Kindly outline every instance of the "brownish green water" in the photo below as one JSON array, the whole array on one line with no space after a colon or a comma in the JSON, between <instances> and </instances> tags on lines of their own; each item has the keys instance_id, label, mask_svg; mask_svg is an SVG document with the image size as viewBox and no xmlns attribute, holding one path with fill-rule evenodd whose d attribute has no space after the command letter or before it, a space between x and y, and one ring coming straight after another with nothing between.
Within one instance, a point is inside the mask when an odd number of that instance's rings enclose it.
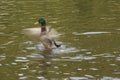
<instances>
[{"instance_id":1,"label":"brownish green water","mask_svg":"<svg viewBox=\"0 0 120 80\"><path fill-rule=\"evenodd\" d=\"M0 80L120 80L120 0L1 0L0 3ZM42 50L41 42L36 44L32 41L23 35L22 30L26 28L35 27L34 22L43 16L47 21L47 25L51 26L58 31L61 35L59 39L58 43L62 44L61 48L55 49L51 53ZM37 45L40 50L35 49Z\"/></svg>"}]
</instances>

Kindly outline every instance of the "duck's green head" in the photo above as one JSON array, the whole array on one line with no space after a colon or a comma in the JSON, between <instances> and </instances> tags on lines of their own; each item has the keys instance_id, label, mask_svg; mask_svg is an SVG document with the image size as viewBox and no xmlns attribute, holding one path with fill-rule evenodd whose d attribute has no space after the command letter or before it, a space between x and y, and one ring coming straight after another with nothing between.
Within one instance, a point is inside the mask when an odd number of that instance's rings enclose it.
<instances>
[{"instance_id":1,"label":"duck's green head","mask_svg":"<svg viewBox=\"0 0 120 80\"><path fill-rule=\"evenodd\" d=\"M44 18L40 18L35 24L41 24L41 26L46 26L46 22Z\"/></svg>"}]
</instances>

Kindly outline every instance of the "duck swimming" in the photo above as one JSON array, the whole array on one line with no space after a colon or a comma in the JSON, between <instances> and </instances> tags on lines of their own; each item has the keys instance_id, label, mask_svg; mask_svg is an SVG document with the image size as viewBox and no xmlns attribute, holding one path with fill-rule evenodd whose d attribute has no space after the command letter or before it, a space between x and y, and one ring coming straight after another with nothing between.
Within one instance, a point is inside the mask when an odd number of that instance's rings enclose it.
<instances>
[{"instance_id":1,"label":"duck swimming","mask_svg":"<svg viewBox=\"0 0 120 80\"><path fill-rule=\"evenodd\" d=\"M48 27L46 27L46 22L44 18L40 18L35 24L41 24L41 27L39 28L28 28L23 30L23 33L30 38L34 40L41 41L45 48L45 49L50 50L51 50L56 47L60 47L61 46L57 44L55 40L56 35L54 34L57 32L53 29Z\"/></svg>"}]
</instances>

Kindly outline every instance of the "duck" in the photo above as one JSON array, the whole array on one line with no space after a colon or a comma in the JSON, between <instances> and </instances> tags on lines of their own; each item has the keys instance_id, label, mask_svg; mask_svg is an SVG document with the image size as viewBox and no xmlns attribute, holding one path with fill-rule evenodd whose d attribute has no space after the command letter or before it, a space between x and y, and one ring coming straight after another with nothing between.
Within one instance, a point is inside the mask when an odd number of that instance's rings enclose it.
<instances>
[{"instance_id":1,"label":"duck","mask_svg":"<svg viewBox=\"0 0 120 80\"><path fill-rule=\"evenodd\" d=\"M54 49L52 48L57 48L61 46L61 45L56 43L55 39L58 37L57 32L56 30L50 27L47 27L46 24L46 20L43 18L39 18L41 19L37 19L39 20L33 24L37 25L41 25L40 26L39 28L29 28L23 29L23 32L25 35L33 40L41 41L45 49L50 50Z\"/></svg>"}]
</instances>

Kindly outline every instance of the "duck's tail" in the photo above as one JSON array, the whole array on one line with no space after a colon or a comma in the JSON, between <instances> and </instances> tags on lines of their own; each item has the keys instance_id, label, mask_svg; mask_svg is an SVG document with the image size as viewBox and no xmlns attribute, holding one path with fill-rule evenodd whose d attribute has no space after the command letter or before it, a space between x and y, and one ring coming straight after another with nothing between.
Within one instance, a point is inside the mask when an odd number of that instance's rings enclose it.
<instances>
[{"instance_id":1,"label":"duck's tail","mask_svg":"<svg viewBox=\"0 0 120 80\"><path fill-rule=\"evenodd\" d=\"M55 40L53 40L54 44L56 47L60 47L61 45L56 43Z\"/></svg>"}]
</instances>

